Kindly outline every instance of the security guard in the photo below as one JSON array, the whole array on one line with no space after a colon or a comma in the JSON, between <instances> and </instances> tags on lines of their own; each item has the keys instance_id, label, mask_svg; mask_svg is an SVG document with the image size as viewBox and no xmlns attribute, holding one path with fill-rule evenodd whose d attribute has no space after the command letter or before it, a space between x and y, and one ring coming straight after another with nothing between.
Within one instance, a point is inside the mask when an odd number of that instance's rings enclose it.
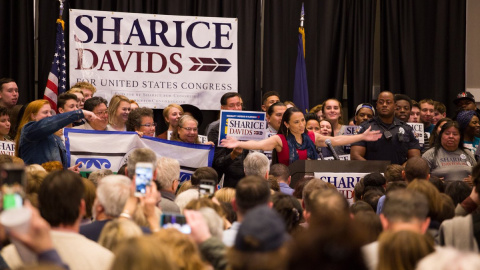
<instances>
[{"instance_id":1,"label":"security guard","mask_svg":"<svg viewBox=\"0 0 480 270\"><path fill-rule=\"evenodd\" d=\"M394 117L395 111L395 106L394 95L388 91L384 91L379 94L376 108L378 116L362 123L359 133L364 132L370 125L373 130L380 130L383 135L378 141L372 142L367 142L363 141L352 144L351 151L351 160L390 160L392 164L403 164L409 158L416 156L420 156L420 148L419 143L415 136L411 127L405 123Z\"/></svg>"}]
</instances>

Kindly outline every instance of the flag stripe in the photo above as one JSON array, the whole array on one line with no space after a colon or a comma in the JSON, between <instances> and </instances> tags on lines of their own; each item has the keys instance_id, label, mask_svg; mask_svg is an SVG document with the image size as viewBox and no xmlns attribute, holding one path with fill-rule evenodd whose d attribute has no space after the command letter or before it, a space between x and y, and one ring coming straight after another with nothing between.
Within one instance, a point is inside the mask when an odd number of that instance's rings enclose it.
<instances>
[{"instance_id":1,"label":"flag stripe","mask_svg":"<svg viewBox=\"0 0 480 270\"><path fill-rule=\"evenodd\" d=\"M57 28L55 48L55 53L53 58L51 70L49 74L47 84L44 93L44 99L48 100L53 110L57 110L57 99L58 95L66 91L66 63L65 50L64 31L62 26L63 22L60 18L57 21Z\"/></svg>"}]
</instances>

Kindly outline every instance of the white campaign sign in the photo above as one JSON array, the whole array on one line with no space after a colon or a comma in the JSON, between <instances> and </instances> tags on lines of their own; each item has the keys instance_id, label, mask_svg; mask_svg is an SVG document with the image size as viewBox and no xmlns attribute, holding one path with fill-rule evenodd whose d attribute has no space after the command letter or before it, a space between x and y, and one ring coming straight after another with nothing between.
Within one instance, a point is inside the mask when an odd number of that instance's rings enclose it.
<instances>
[{"instance_id":1,"label":"white campaign sign","mask_svg":"<svg viewBox=\"0 0 480 270\"><path fill-rule=\"evenodd\" d=\"M419 142L419 143L423 145L426 139L428 140L428 138L425 138L424 135L425 135L424 128L424 124L422 123L406 123L409 125L413 128L413 131L415 136Z\"/></svg>"},{"instance_id":2,"label":"white campaign sign","mask_svg":"<svg viewBox=\"0 0 480 270\"><path fill-rule=\"evenodd\" d=\"M329 183L334 184L337 190L345 196L350 204L354 203L353 202L353 191L356 183L362 178L369 173L345 173L323 172L315 172L314 177L322 180Z\"/></svg>"},{"instance_id":3,"label":"white campaign sign","mask_svg":"<svg viewBox=\"0 0 480 270\"><path fill-rule=\"evenodd\" d=\"M140 106L146 106L152 108L163 108L172 103L194 105L203 110L218 110L218 102L224 93L238 91L237 20L233 18L196 17L97 11L70 9L69 51L70 55L69 70L70 81L72 85L79 81L88 81L97 88L96 96L101 96L109 100L115 94L121 94L138 102Z\"/></svg>"},{"instance_id":4,"label":"white campaign sign","mask_svg":"<svg viewBox=\"0 0 480 270\"><path fill-rule=\"evenodd\" d=\"M12 141L3 141L1 142L0 143L0 154L14 156L15 154L15 143Z\"/></svg>"}]
</instances>

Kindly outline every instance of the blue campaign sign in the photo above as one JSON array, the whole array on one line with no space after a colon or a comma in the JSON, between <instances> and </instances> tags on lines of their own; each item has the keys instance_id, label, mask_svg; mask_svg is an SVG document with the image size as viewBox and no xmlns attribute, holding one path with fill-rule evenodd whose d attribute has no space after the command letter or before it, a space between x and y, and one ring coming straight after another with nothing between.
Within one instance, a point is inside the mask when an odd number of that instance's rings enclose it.
<instances>
[{"instance_id":1,"label":"blue campaign sign","mask_svg":"<svg viewBox=\"0 0 480 270\"><path fill-rule=\"evenodd\" d=\"M262 140L266 138L267 134L267 125L266 116L265 112L247 111L243 111L221 110L220 115L219 138L218 145L220 145L221 140L226 138L228 136L238 138L236 139L244 141L247 140Z\"/></svg>"}]
</instances>

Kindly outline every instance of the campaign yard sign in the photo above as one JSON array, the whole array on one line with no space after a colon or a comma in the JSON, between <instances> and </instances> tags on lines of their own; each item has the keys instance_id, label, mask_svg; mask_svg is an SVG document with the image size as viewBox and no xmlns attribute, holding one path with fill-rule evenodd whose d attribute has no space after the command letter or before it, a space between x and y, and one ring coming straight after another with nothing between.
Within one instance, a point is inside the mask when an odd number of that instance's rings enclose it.
<instances>
[{"instance_id":1,"label":"campaign yard sign","mask_svg":"<svg viewBox=\"0 0 480 270\"><path fill-rule=\"evenodd\" d=\"M218 141L218 145L221 146L221 140L226 138L227 136L234 137L238 140L242 141L253 140L264 140L267 136L267 125L266 116L265 112L247 111L221 110L220 115L219 137Z\"/></svg>"},{"instance_id":2,"label":"campaign yard sign","mask_svg":"<svg viewBox=\"0 0 480 270\"><path fill-rule=\"evenodd\" d=\"M80 81L88 81L97 88L96 96L101 96L109 100L114 94L121 94L137 101L139 105L154 108L163 108L172 103L194 105L203 110L216 110L222 95L228 92L238 92L238 49L237 34L238 30L237 19L233 18L198 17L114 12L70 9L69 32L69 78L72 85Z\"/></svg>"},{"instance_id":3,"label":"campaign yard sign","mask_svg":"<svg viewBox=\"0 0 480 270\"><path fill-rule=\"evenodd\" d=\"M424 128L424 124L422 123L406 123L412 127L415 137L419 142L422 146L424 144L425 140L426 139L424 135L425 135Z\"/></svg>"},{"instance_id":4,"label":"campaign yard sign","mask_svg":"<svg viewBox=\"0 0 480 270\"><path fill-rule=\"evenodd\" d=\"M345 172L347 173L325 172L315 172L313 177L320 179L324 181L332 184L336 187L338 191L344 195L350 204L352 204L354 195L353 191L356 184L359 181L366 175L370 173L353 173Z\"/></svg>"},{"instance_id":5,"label":"campaign yard sign","mask_svg":"<svg viewBox=\"0 0 480 270\"><path fill-rule=\"evenodd\" d=\"M15 154L15 143L12 141L1 141L0 144L0 154L14 156Z\"/></svg>"}]
</instances>

